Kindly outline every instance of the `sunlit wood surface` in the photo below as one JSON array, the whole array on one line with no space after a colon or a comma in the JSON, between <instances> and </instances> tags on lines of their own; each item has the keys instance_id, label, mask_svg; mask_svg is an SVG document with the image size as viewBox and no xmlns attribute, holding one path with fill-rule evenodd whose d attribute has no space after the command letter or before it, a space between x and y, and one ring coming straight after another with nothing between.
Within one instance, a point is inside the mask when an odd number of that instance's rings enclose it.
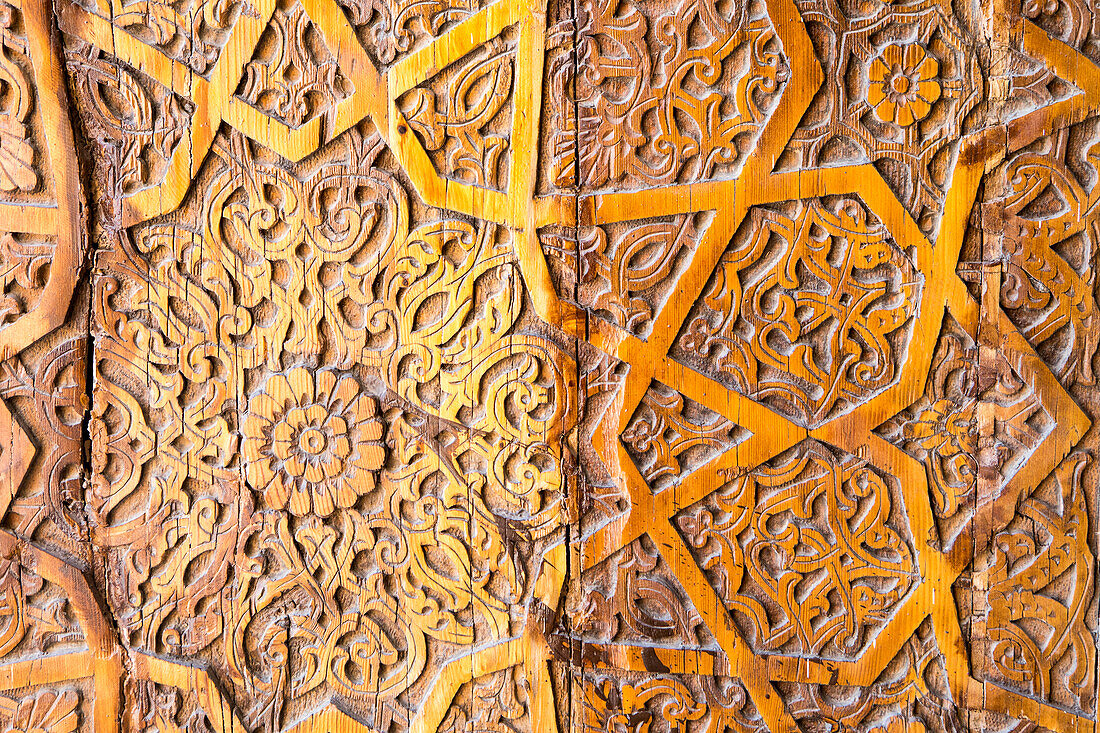
<instances>
[{"instance_id":1,"label":"sunlit wood surface","mask_svg":"<svg viewBox=\"0 0 1100 733\"><path fill-rule=\"evenodd\" d=\"M1087 0L0 0L0 733L582 733L1081 733L1097 729L1098 390L1100 307L1100 6Z\"/></svg>"}]
</instances>

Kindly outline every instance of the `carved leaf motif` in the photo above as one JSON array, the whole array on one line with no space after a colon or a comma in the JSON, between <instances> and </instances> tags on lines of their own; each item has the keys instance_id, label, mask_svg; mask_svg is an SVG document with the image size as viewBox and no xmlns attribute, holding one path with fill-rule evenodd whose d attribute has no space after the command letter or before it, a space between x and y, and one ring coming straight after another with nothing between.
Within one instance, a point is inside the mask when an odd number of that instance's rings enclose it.
<instances>
[{"instance_id":1,"label":"carved leaf motif","mask_svg":"<svg viewBox=\"0 0 1100 733\"><path fill-rule=\"evenodd\" d=\"M0 562L0 657L15 658L52 651L54 647L69 645L81 641L81 635L71 617L71 608L58 588L18 562L6 560Z\"/></svg>"},{"instance_id":2,"label":"carved leaf motif","mask_svg":"<svg viewBox=\"0 0 1100 733\"><path fill-rule=\"evenodd\" d=\"M39 178L35 167L36 155L27 124L33 103L33 94L31 82L24 65L16 62L16 54L24 54L26 40L15 34L19 13L13 6L3 3L0 7L0 192L21 192L32 191L37 188Z\"/></svg>"},{"instance_id":3,"label":"carved leaf motif","mask_svg":"<svg viewBox=\"0 0 1100 733\"><path fill-rule=\"evenodd\" d=\"M640 336L648 336L654 319L673 291L676 281L694 253L709 223L708 214L688 215L573 229L550 228L540 231L540 239L562 297L575 301L594 314Z\"/></svg>"},{"instance_id":4,"label":"carved leaf motif","mask_svg":"<svg viewBox=\"0 0 1100 733\"><path fill-rule=\"evenodd\" d=\"M772 208L755 210L722 258L711 281L682 330L673 352L677 358L807 425L818 425L844 407L864 401L894 382L904 355L924 280L913 262L893 243L886 228L872 219L862 204L851 198L828 202L818 200L795 203L792 215Z\"/></svg>"},{"instance_id":5,"label":"carved leaf motif","mask_svg":"<svg viewBox=\"0 0 1100 733\"><path fill-rule=\"evenodd\" d=\"M113 18L113 23L142 42L154 46L169 58L182 62L199 74L208 74L216 63L238 20L242 15L255 16L256 11L247 0L186 0L182 2L171 2L164 0L138 0L124 5Z\"/></svg>"},{"instance_id":6,"label":"carved leaf motif","mask_svg":"<svg viewBox=\"0 0 1100 733\"><path fill-rule=\"evenodd\" d=\"M131 729L140 733L159 733L166 730L175 733L216 733L216 729L206 714L197 703L198 695L172 686L158 684L148 680L139 680L132 683L129 692L133 703L129 708L130 719L127 721Z\"/></svg>"},{"instance_id":7,"label":"carved leaf motif","mask_svg":"<svg viewBox=\"0 0 1100 733\"><path fill-rule=\"evenodd\" d=\"M696 702L687 688L674 679L656 679L637 682L616 681L604 678L601 683L586 686L585 710L586 714L585 729L598 731L613 730L625 730L640 733L647 733L657 721L674 730L687 726L688 722L701 717L706 708Z\"/></svg>"},{"instance_id":8,"label":"carved leaf motif","mask_svg":"<svg viewBox=\"0 0 1100 733\"><path fill-rule=\"evenodd\" d=\"M300 3L296 1L288 9L278 8L260 40L256 56L245 67L236 95L261 111L295 128L334 106L353 93L352 85L340 71L323 37Z\"/></svg>"},{"instance_id":9,"label":"carved leaf motif","mask_svg":"<svg viewBox=\"0 0 1100 733\"><path fill-rule=\"evenodd\" d=\"M706 628L675 574L652 544L644 537L624 548L585 573L585 581L578 595L569 599L567 612L571 620L570 631L573 636L587 641L645 645L675 645L686 649L710 646Z\"/></svg>"},{"instance_id":10,"label":"carved leaf motif","mask_svg":"<svg viewBox=\"0 0 1100 733\"><path fill-rule=\"evenodd\" d=\"M746 430L662 384L654 381L622 435L624 443L653 491L658 492L678 483L684 476L696 468L728 450L747 437Z\"/></svg>"},{"instance_id":11,"label":"carved leaf motif","mask_svg":"<svg viewBox=\"0 0 1100 733\"><path fill-rule=\"evenodd\" d=\"M166 169L189 126L192 112L190 105L161 85L104 54L91 45L79 46L75 44L67 50L68 69L73 79L77 107L98 145L97 152L106 159L105 169L111 173L110 187L116 187L124 195L130 195L160 182L167 173Z\"/></svg>"},{"instance_id":12,"label":"carved leaf motif","mask_svg":"<svg viewBox=\"0 0 1100 733\"><path fill-rule=\"evenodd\" d=\"M1096 679L1087 671L1096 665L1095 616L1089 608L1095 587L1095 561L1086 529L1088 521L1083 477L1091 456L1078 452L1067 457L1039 489L1022 501L1014 521L995 537L989 552L975 560L974 572L989 579L988 611L976 620L974 662L985 677L1016 689L1034 698L1079 708L1092 705Z\"/></svg>"},{"instance_id":13,"label":"carved leaf motif","mask_svg":"<svg viewBox=\"0 0 1100 733\"><path fill-rule=\"evenodd\" d=\"M485 4L480 0L340 0L353 22L358 27L360 38L364 45L382 65L389 65L436 37L441 35L472 15Z\"/></svg>"},{"instance_id":14,"label":"carved leaf motif","mask_svg":"<svg viewBox=\"0 0 1100 733\"><path fill-rule=\"evenodd\" d=\"M401 98L399 105L409 125L424 144L435 167L445 177L496 190L506 189L510 159L509 139L512 123L516 44L514 28L504 32L446 68L438 75Z\"/></svg>"},{"instance_id":15,"label":"carved leaf motif","mask_svg":"<svg viewBox=\"0 0 1100 733\"><path fill-rule=\"evenodd\" d=\"M0 719L10 733L19 733L32 731L46 733L75 733L79 729L81 718L80 708L81 696L77 690L67 689L62 691L46 690L28 694L17 700L0 696Z\"/></svg>"},{"instance_id":16,"label":"carved leaf motif","mask_svg":"<svg viewBox=\"0 0 1100 733\"><path fill-rule=\"evenodd\" d=\"M54 243L44 238L5 232L0 232L0 323L10 324L35 307L49 277L50 263L55 247Z\"/></svg>"},{"instance_id":17,"label":"carved leaf motif","mask_svg":"<svg viewBox=\"0 0 1100 733\"><path fill-rule=\"evenodd\" d=\"M1094 384L1095 380L1091 357L1100 347L1100 309L1095 296L1095 274L1082 267L1081 255L1096 251L1097 190L1088 190L1067 162L1072 159L1070 136L1065 132L1043 141L1049 154L1025 153L1014 157L991 184L1000 194L986 211L996 211L1003 222L1003 247L1007 257L1006 282L1001 295L1002 306L1036 348L1053 347L1052 365L1064 383ZM1089 128L1080 131L1091 138L1082 156L1094 166L1100 154L1100 142Z\"/></svg>"},{"instance_id":18,"label":"carved leaf motif","mask_svg":"<svg viewBox=\"0 0 1100 733\"><path fill-rule=\"evenodd\" d=\"M465 683L455 696L439 728L439 733L463 733L471 730L489 733L533 733L528 712L529 683L522 667L512 667Z\"/></svg>"},{"instance_id":19,"label":"carved leaf motif","mask_svg":"<svg viewBox=\"0 0 1100 733\"><path fill-rule=\"evenodd\" d=\"M767 729L740 681L735 678L714 676L678 677L648 673L640 675L621 672L589 674L583 680L583 718L580 728L585 731L622 731L626 733L658 733L720 731L738 731L742 733L762 733Z\"/></svg>"}]
</instances>

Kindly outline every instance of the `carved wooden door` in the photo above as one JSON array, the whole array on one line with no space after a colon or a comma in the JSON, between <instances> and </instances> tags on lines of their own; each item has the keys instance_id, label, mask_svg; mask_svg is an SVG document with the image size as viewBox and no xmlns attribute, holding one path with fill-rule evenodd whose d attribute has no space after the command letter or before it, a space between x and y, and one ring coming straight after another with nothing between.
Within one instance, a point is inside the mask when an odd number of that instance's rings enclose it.
<instances>
[{"instance_id":1,"label":"carved wooden door","mask_svg":"<svg viewBox=\"0 0 1100 733\"><path fill-rule=\"evenodd\" d=\"M1100 347L1100 8L1089 0L289 0L0 0L0 731L492 733L1094 732L1097 712L1097 352Z\"/></svg>"}]
</instances>

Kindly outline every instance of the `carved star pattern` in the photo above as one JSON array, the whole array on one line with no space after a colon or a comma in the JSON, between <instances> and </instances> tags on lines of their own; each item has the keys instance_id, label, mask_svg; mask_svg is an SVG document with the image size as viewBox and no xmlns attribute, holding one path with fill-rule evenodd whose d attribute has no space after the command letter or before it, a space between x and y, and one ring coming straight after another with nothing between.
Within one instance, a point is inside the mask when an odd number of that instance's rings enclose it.
<instances>
[{"instance_id":1,"label":"carved star pattern","mask_svg":"<svg viewBox=\"0 0 1100 733\"><path fill-rule=\"evenodd\" d=\"M230 125L289 160L300 160L365 118L371 119L426 204L512 227L524 277L539 316L630 366L619 397L592 436L596 446L618 446L618 454L603 457L626 472L622 484L631 510L598 530L585 544L584 567L590 567L647 532L720 643L722 659L663 653L662 660L672 672L713 674L720 666L741 680L770 731L799 730L773 683L779 681L870 685L925 619L931 618L939 648L948 659L949 683L956 704L1038 718L1039 724L1066 731L1093 722L973 678L951 587L982 546L961 541L944 553L932 545L934 522L923 466L872 431L886 419L916 401L925 387L933 348L947 311L970 333L977 333L983 307L998 313L995 321L1014 368L1060 421L1017 480L986 512L998 512L1047 475L1088 429L1089 421L1001 309L995 292L983 306L956 275L963 237L983 176L1011 153L1100 109L1100 68L1026 20L1015 21L1012 31L1025 53L1041 60L1080 92L1007 123L974 131L962 139L935 245L920 229L872 164L775 173L775 164L824 78L793 0L768 0L768 10L787 58L811 61L792 65L791 76L752 156L736 179L619 193L535 196L546 25L545 7L518 0L503 0L485 8L383 72L376 68L335 0L302 0L355 92L324 114L292 129L233 96L244 69L275 9L275 0L259 0L254 13L240 17L209 76L202 77L72 2L58 4L61 29L115 55L195 104L189 136L173 155L164 182L126 200L124 222L132 225L177 208L187 187L171 184L195 177L222 123ZM810 429L670 358L670 346L734 232L755 205L847 192L862 195L899 244L915 247L925 283L910 351L924 357L906 360L896 381L875 399ZM840 662L754 654L672 521L678 511L709 494L728 472L757 466L810 437L868 459L900 482L917 551L920 584L932 590L909 594L859 659ZM677 287L681 294L657 313L648 341L610 327L557 297L536 231L547 225L599 224L707 211L715 215ZM395 105L400 96L514 23L520 25L514 102L517 112L511 144L515 154L506 191L491 191L436 176L426 152ZM652 493L614 432L627 423L654 379L747 429L748 439L687 476L676 492ZM91 650L44 666L50 681L72 679L73 670L93 669L97 720L118 720L120 660L104 612L83 572L36 548L21 549L12 535L1 534L3 554L24 553L44 577L63 586L70 595ZM538 731L557 727L548 672L549 649L534 619L526 636L458 660L441 675L422 709L443 712L463 681L522 663L533 681L530 713ZM195 691L212 722L222 730L244 731L212 676L202 669L133 652L132 676ZM296 731L368 730L334 705L292 728ZM556 606L565 574L560 552L546 559L542 601ZM30 669L23 662L2 669L6 680L22 680ZM431 732L441 721L419 716L410 730ZM5 484L17 486L28 465L13 466Z\"/></svg>"}]
</instances>

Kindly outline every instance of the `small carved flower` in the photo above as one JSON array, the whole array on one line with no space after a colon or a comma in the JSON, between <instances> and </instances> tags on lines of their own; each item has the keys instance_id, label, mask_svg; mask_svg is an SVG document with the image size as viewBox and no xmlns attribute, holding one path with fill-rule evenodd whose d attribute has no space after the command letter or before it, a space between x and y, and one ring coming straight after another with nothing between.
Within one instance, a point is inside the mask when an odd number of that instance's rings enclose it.
<instances>
[{"instance_id":1,"label":"small carved flower","mask_svg":"<svg viewBox=\"0 0 1100 733\"><path fill-rule=\"evenodd\" d=\"M681 338L681 346L686 351L705 355L709 352L708 343L712 337L710 326L704 318L697 318L689 324L687 331Z\"/></svg>"},{"instance_id":2,"label":"small carved flower","mask_svg":"<svg viewBox=\"0 0 1100 733\"><path fill-rule=\"evenodd\" d=\"M27 139L25 126L10 114L0 114L0 191L9 192L15 190L29 191L34 189L37 184L37 175L33 167L33 148Z\"/></svg>"},{"instance_id":3,"label":"small carved flower","mask_svg":"<svg viewBox=\"0 0 1100 733\"><path fill-rule=\"evenodd\" d=\"M880 55L871 62L868 72L870 82L867 93L867 100L879 120L907 127L927 116L932 106L941 96L942 88L938 78L939 62L927 53L923 47L915 44L905 45L892 44L883 49Z\"/></svg>"},{"instance_id":4,"label":"small carved flower","mask_svg":"<svg viewBox=\"0 0 1100 733\"><path fill-rule=\"evenodd\" d=\"M330 371L312 372L300 367L270 378L263 391L250 399L243 427L243 456L247 481L255 490L262 491L268 504L277 509L288 508L293 515L314 514L327 517L336 507L347 508L375 486L376 473L384 466L384 448L380 441L383 429L375 399L361 393L358 383L349 376L339 377Z\"/></svg>"}]
</instances>

